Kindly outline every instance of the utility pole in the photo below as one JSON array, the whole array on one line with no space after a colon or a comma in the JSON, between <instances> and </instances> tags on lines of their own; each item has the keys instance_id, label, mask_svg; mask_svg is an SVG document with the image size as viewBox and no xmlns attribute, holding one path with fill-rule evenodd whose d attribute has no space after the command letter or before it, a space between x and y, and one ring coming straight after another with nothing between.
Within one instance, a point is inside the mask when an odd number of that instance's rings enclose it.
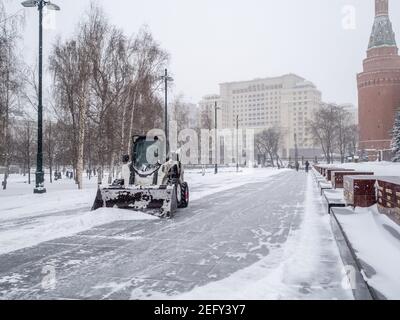
<instances>
[{"instance_id":1,"label":"utility pole","mask_svg":"<svg viewBox=\"0 0 400 320\"><path fill-rule=\"evenodd\" d=\"M37 194L42 194L47 192L44 186L43 156L43 112L42 95L42 91L43 83L42 85L43 62L43 9L46 5L49 10L55 10L59 11L60 7L48 1L40 0L28 0L21 3L25 7L37 7L39 12L39 74L38 97L38 126L37 135L38 133L37 150L36 177L34 193Z\"/></svg>"},{"instance_id":2,"label":"utility pole","mask_svg":"<svg viewBox=\"0 0 400 320\"><path fill-rule=\"evenodd\" d=\"M169 140L168 119L168 82L172 82L173 78L168 76L168 71L169 70L165 69L164 77L163 75L162 78L164 81L165 96L164 115L164 125L165 129L166 149L166 159L168 162L169 158L170 149Z\"/></svg>"},{"instance_id":3,"label":"utility pole","mask_svg":"<svg viewBox=\"0 0 400 320\"><path fill-rule=\"evenodd\" d=\"M239 170L239 115L237 115L236 118L236 171L238 174Z\"/></svg>"}]
</instances>

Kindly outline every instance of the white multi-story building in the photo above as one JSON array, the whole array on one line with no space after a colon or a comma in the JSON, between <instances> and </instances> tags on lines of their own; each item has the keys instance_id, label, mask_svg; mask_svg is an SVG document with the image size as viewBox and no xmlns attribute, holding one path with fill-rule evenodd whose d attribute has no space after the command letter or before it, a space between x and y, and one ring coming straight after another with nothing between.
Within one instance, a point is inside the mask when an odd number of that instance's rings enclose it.
<instances>
[{"instance_id":1,"label":"white multi-story building","mask_svg":"<svg viewBox=\"0 0 400 320\"><path fill-rule=\"evenodd\" d=\"M199 119L198 117L199 124L198 124L200 128L207 129L211 130L215 128L215 112L217 112L217 127L221 129L222 128L228 128L228 124L226 115L228 112L228 108L227 104L222 101L220 95L217 94L205 95L199 103ZM215 108L217 105L217 109Z\"/></svg>"},{"instance_id":2,"label":"white multi-story building","mask_svg":"<svg viewBox=\"0 0 400 320\"><path fill-rule=\"evenodd\" d=\"M258 79L248 81L224 83L220 84L220 95L206 96L200 104L202 111L208 110L209 114L214 112L209 108L210 104L216 101L219 103L221 115L218 121L221 128L235 128L237 116L239 117L239 124L241 129L254 129L256 133L271 127L276 127L280 129L283 135L283 140L281 152L282 157L294 156L296 134L299 154L308 157L321 154L319 149L315 146L307 125L308 120L311 120L314 113L321 105L321 93L314 84L294 74L288 74L279 77Z\"/></svg>"},{"instance_id":3,"label":"white multi-story building","mask_svg":"<svg viewBox=\"0 0 400 320\"><path fill-rule=\"evenodd\" d=\"M343 104L339 105L341 107L346 111L350 113L351 117L350 121L351 121L352 124L357 125L358 125L358 108L356 107L352 104Z\"/></svg>"}]
</instances>

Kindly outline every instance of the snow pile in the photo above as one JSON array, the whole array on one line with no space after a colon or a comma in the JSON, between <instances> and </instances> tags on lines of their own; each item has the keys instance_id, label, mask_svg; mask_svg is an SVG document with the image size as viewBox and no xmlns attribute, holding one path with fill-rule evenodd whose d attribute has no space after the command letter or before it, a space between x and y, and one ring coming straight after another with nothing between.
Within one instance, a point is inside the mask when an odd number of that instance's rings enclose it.
<instances>
[{"instance_id":1,"label":"snow pile","mask_svg":"<svg viewBox=\"0 0 400 320\"><path fill-rule=\"evenodd\" d=\"M94 227L118 221L146 220L159 219L155 217L144 213L118 209L107 208L103 208L92 212L86 212L75 215L56 215L36 218L32 223L20 226L17 229L11 228L0 233L0 254L3 254L27 247L36 245L43 242L73 235L85 231Z\"/></svg>"},{"instance_id":2,"label":"snow pile","mask_svg":"<svg viewBox=\"0 0 400 320\"><path fill-rule=\"evenodd\" d=\"M32 188L31 186L29 194L4 196L0 197L0 223L12 219L19 219L31 217L40 216L57 212L70 211L78 210L84 208L89 211L94 201L96 194L96 189L72 190L66 190L54 191L50 190L44 194L33 194Z\"/></svg>"},{"instance_id":3,"label":"snow pile","mask_svg":"<svg viewBox=\"0 0 400 320\"><path fill-rule=\"evenodd\" d=\"M357 254L358 258L368 264L374 270L367 272L369 277L367 280L369 284L383 294L389 299L400 299L400 277L399 273L400 259L400 227L386 216L379 213L376 206L369 208L357 208L354 214L343 215L339 214L336 215L345 232Z\"/></svg>"},{"instance_id":4,"label":"snow pile","mask_svg":"<svg viewBox=\"0 0 400 320\"><path fill-rule=\"evenodd\" d=\"M399 176L400 174L400 163L384 162L367 162L363 163L356 163L336 164L331 166L336 167L351 169L354 169L360 171L364 171L373 172L376 174L374 175L383 176Z\"/></svg>"}]
</instances>

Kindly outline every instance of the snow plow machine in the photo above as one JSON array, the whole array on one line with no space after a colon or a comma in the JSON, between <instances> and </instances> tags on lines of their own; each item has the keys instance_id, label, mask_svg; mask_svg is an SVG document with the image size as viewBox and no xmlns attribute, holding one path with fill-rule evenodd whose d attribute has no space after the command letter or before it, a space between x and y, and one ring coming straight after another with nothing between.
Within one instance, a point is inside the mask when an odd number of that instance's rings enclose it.
<instances>
[{"instance_id":1,"label":"snow plow machine","mask_svg":"<svg viewBox=\"0 0 400 320\"><path fill-rule=\"evenodd\" d=\"M164 218L172 218L177 209L187 207L189 203L189 189L188 185L184 180L184 170L178 153L172 153L169 159L164 156L163 143L157 137L133 136L131 155L124 155L121 171L121 179L117 179L110 185L106 187L99 187L92 210L96 210L103 207L127 209L141 211Z\"/></svg>"}]
</instances>

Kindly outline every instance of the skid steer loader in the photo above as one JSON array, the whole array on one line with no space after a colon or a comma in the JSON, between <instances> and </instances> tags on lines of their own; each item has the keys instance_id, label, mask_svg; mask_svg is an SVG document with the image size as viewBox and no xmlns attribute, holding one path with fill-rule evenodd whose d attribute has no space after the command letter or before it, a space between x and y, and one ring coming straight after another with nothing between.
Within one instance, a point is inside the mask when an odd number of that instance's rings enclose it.
<instances>
[{"instance_id":1,"label":"skid steer loader","mask_svg":"<svg viewBox=\"0 0 400 320\"><path fill-rule=\"evenodd\" d=\"M188 185L184 180L184 172L179 153L172 153L170 159L166 159L162 141L157 137L133 136L131 155L123 157L122 174L121 179L116 180L110 185L106 187L99 187L95 201L91 210L95 210L102 207L113 207L143 211L161 217L172 218L177 208L184 208L188 206L189 202L189 189Z\"/></svg>"}]
</instances>

